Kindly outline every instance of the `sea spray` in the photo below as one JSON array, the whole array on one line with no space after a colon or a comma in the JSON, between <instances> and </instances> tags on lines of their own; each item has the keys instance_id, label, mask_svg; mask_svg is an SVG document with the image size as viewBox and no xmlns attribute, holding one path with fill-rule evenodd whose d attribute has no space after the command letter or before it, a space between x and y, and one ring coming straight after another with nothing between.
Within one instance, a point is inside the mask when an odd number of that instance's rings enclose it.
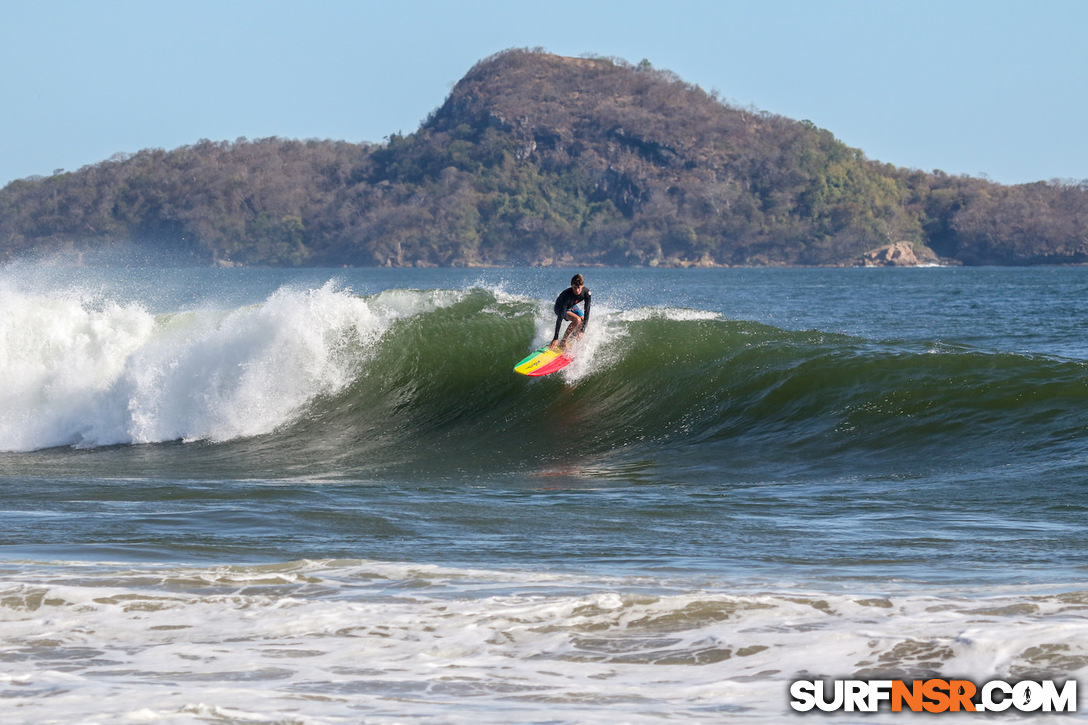
<instances>
[{"instance_id":1,"label":"sea spray","mask_svg":"<svg viewBox=\"0 0 1088 725\"><path fill-rule=\"evenodd\" d=\"M136 303L123 305L76 294L55 297L19 292L6 285L0 287L0 405L0 450L17 451L83 442L88 431L116 413L102 403L123 375L129 358L154 335L156 324L152 316Z\"/></svg>"},{"instance_id":2,"label":"sea spray","mask_svg":"<svg viewBox=\"0 0 1088 725\"><path fill-rule=\"evenodd\" d=\"M79 296L57 297L4 290L0 318L0 374L5 380L0 436L0 450L16 451L62 445L89 446L181 440L224 440L267 433L297 416L301 408L318 396L334 394L355 378L368 350L399 313L386 306L376 313L365 300L330 283L316 289L281 288L259 304L226 311L209 308L154 316L139 304L120 305Z\"/></svg>"}]
</instances>

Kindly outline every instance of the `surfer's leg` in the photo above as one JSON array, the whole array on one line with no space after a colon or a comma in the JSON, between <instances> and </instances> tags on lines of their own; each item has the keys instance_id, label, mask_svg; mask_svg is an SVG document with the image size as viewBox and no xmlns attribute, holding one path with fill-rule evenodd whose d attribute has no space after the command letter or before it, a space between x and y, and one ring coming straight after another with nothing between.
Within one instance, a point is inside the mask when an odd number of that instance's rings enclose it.
<instances>
[{"instance_id":1,"label":"surfer's leg","mask_svg":"<svg viewBox=\"0 0 1088 725\"><path fill-rule=\"evenodd\" d=\"M571 321L562 339L562 344L565 350L565 348L569 337L580 329L583 318L572 312L567 312L567 318Z\"/></svg>"}]
</instances>

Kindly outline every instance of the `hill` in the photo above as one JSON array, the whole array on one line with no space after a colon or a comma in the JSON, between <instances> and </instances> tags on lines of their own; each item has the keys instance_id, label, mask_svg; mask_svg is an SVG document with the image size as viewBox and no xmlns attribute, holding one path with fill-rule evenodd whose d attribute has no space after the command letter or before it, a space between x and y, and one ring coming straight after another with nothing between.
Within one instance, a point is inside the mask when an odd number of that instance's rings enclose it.
<instances>
[{"instance_id":1,"label":"hill","mask_svg":"<svg viewBox=\"0 0 1088 725\"><path fill-rule=\"evenodd\" d=\"M270 139L199 143L171 151L153 149L116 157L74 172L13 182L0 191L0 258L120 244L154 248L186 261L275 265L511 265L534 264L690 265L853 264L876 248L897 243L966 264L1078 263L1088 261L1088 182L1051 182L1006 187L981 179L899 168L872 160L811 123L731 105L668 72L607 58L566 58L535 50L510 50L483 60L473 67L414 134L390 136L385 144Z\"/></svg>"}]
</instances>

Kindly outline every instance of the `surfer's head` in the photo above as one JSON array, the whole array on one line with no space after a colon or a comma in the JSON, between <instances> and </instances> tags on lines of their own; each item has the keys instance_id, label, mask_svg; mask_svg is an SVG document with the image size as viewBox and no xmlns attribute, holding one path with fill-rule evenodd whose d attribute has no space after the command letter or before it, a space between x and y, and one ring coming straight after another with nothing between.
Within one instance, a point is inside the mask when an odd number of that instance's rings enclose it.
<instances>
[{"instance_id":1,"label":"surfer's head","mask_svg":"<svg viewBox=\"0 0 1088 725\"><path fill-rule=\"evenodd\" d=\"M584 280L582 274L575 274L571 281L571 287L573 288L584 287Z\"/></svg>"}]
</instances>

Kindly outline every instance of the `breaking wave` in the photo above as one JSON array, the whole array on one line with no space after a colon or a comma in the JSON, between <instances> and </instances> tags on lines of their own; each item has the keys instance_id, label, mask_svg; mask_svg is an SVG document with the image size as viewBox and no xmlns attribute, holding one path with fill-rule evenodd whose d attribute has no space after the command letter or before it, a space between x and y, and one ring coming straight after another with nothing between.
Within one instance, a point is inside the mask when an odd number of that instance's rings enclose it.
<instances>
[{"instance_id":1,"label":"breaking wave","mask_svg":"<svg viewBox=\"0 0 1088 725\"><path fill-rule=\"evenodd\" d=\"M159 313L97 294L41 294L0 287L0 451L23 452L54 447L87 448L180 441L220 447L225 455L312 470L516 471L569 460L737 469L753 460L829 464L841 458L963 463L978 458L1081 455L1088 416L1088 372L1082 362L934 344L880 342L813 331L791 331L696 310L653 308L618 310L599 304L572 366L546 379L528 379L512 373L512 365L551 336L551 318L546 302L473 287L461 290L391 290L364 297L331 282L314 288L283 287L257 304Z\"/></svg>"}]
</instances>

